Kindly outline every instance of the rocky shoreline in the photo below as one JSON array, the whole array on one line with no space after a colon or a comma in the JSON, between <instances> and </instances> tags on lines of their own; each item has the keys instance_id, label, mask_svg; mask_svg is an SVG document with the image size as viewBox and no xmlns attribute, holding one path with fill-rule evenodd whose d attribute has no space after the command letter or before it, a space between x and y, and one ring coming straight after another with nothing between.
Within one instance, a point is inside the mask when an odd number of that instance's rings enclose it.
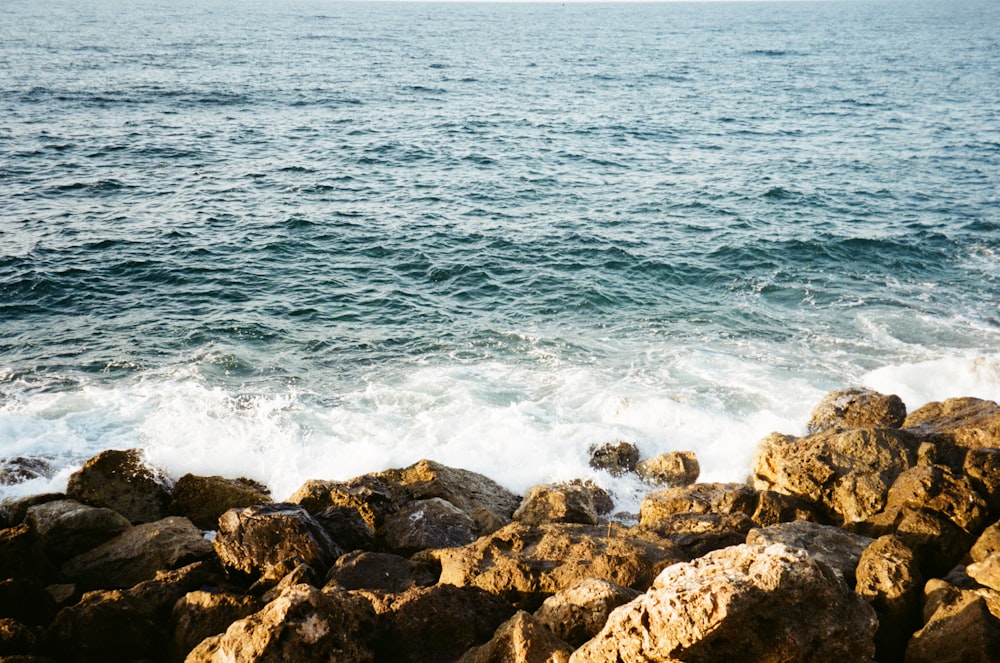
<instances>
[{"instance_id":1,"label":"rocky shoreline","mask_svg":"<svg viewBox=\"0 0 1000 663\"><path fill-rule=\"evenodd\" d=\"M312 661L410 663L725 661L762 662L983 662L1000 660L1000 405L970 397L929 404L909 414L899 398L861 389L831 392L815 409L805 437L772 434L760 442L747 483L697 483L697 459L685 451L640 461L634 445L617 442L592 450L592 464L613 474L637 471L651 486L634 520L608 516L614 507L606 491L585 480L535 487L518 497L483 475L429 461L342 481L310 480L284 502L275 502L266 487L249 480L187 475L175 480L146 465L136 450L108 450L93 458L70 478L66 492L5 501L0 508L0 661Z\"/></svg>"}]
</instances>

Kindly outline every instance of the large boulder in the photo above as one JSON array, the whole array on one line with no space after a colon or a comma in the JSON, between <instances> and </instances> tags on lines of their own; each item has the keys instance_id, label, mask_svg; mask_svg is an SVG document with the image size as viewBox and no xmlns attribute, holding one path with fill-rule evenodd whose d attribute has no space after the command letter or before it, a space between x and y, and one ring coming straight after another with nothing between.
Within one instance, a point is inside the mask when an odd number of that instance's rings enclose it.
<instances>
[{"instance_id":1,"label":"large boulder","mask_svg":"<svg viewBox=\"0 0 1000 663\"><path fill-rule=\"evenodd\" d=\"M876 639L876 660L885 663L902 660L906 646L912 634L920 626L923 579L915 554L895 535L887 535L875 540L862 552L856 571L855 591L867 601L875 610L879 623Z\"/></svg>"},{"instance_id":2,"label":"large boulder","mask_svg":"<svg viewBox=\"0 0 1000 663\"><path fill-rule=\"evenodd\" d=\"M398 555L387 553L355 551L339 557L330 570L327 577L327 586L339 586L349 590L361 589L382 591L394 593L404 592L412 587L433 585L438 581L439 572L432 564L409 559Z\"/></svg>"},{"instance_id":3,"label":"large boulder","mask_svg":"<svg viewBox=\"0 0 1000 663\"><path fill-rule=\"evenodd\" d=\"M457 663L568 663L573 648L559 639L527 612L519 611L510 619L499 627L491 640L483 645L471 649L459 659Z\"/></svg>"},{"instance_id":4,"label":"large boulder","mask_svg":"<svg viewBox=\"0 0 1000 663\"><path fill-rule=\"evenodd\" d=\"M369 663L374 660L371 643L375 627L375 617L370 604L362 598L353 596L341 590L320 590L305 583L287 588L261 610L231 624L224 633L204 639L184 660L188 663L227 663L231 661L252 661L256 663L314 662L337 663Z\"/></svg>"},{"instance_id":5,"label":"large boulder","mask_svg":"<svg viewBox=\"0 0 1000 663\"><path fill-rule=\"evenodd\" d=\"M471 517L445 499L431 498L412 502L385 519L379 532L382 542L388 550L407 555L430 548L444 548L464 545L476 540L476 526Z\"/></svg>"},{"instance_id":6,"label":"large boulder","mask_svg":"<svg viewBox=\"0 0 1000 663\"><path fill-rule=\"evenodd\" d=\"M167 516L170 494L166 486L166 478L143 463L141 449L104 451L89 460L69 478L66 492L69 497L85 504L113 509L135 524L159 520Z\"/></svg>"},{"instance_id":7,"label":"large boulder","mask_svg":"<svg viewBox=\"0 0 1000 663\"><path fill-rule=\"evenodd\" d=\"M927 404L910 414L902 425L906 428L912 429L921 436L942 439L962 449L1000 448L1000 405L992 401L975 398L957 398Z\"/></svg>"},{"instance_id":8,"label":"large boulder","mask_svg":"<svg viewBox=\"0 0 1000 663\"><path fill-rule=\"evenodd\" d=\"M196 590L188 593L176 601L171 612L171 630L173 634L173 646L178 659L182 659L206 638L224 633L231 624L260 610L263 606L259 600L252 596L220 591Z\"/></svg>"},{"instance_id":9,"label":"large boulder","mask_svg":"<svg viewBox=\"0 0 1000 663\"><path fill-rule=\"evenodd\" d=\"M806 429L811 433L840 428L899 428L907 417L906 406L897 395L885 395L870 389L860 387L830 392L823 399L813 410Z\"/></svg>"},{"instance_id":10,"label":"large boulder","mask_svg":"<svg viewBox=\"0 0 1000 663\"><path fill-rule=\"evenodd\" d=\"M555 483L535 486L529 489L518 508L513 515L513 520L529 525L539 525L545 523L577 523L595 525L599 522L598 508L594 500L594 489L581 483Z\"/></svg>"},{"instance_id":11,"label":"large boulder","mask_svg":"<svg viewBox=\"0 0 1000 663\"><path fill-rule=\"evenodd\" d=\"M284 503L277 503L230 510L220 517L218 531L214 541L215 551L224 566L266 583L275 583L300 564L304 563L313 569L317 580L323 579L333 561L344 552L321 525L302 506Z\"/></svg>"},{"instance_id":12,"label":"large boulder","mask_svg":"<svg viewBox=\"0 0 1000 663\"><path fill-rule=\"evenodd\" d=\"M670 487L684 486L689 485L697 481L700 471L700 466L694 451L671 451L641 461L636 464L636 473L648 483Z\"/></svg>"},{"instance_id":13,"label":"large boulder","mask_svg":"<svg viewBox=\"0 0 1000 663\"><path fill-rule=\"evenodd\" d=\"M253 506L272 502L269 489L261 484L246 478L228 479L218 476L199 476L185 473L174 485L169 509L174 514L187 517L198 527L208 530L216 530L218 518L229 509Z\"/></svg>"},{"instance_id":14,"label":"large boulder","mask_svg":"<svg viewBox=\"0 0 1000 663\"><path fill-rule=\"evenodd\" d=\"M130 587L140 582L154 578L158 572L178 568L212 555L212 544L204 538L203 533L186 518L173 516L157 521L131 527L112 539L86 552L69 559L62 567L63 573L84 589L121 589Z\"/></svg>"},{"instance_id":15,"label":"large boulder","mask_svg":"<svg viewBox=\"0 0 1000 663\"><path fill-rule=\"evenodd\" d=\"M547 597L584 578L597 577L640 590L647 588L661 568L684 558L674 545L655 535L639 533L615 527L591 526L575 524L551 524L535 526L511 524L464 547L428 551L428 555L441 563L440 582L463 586L475 586L505 598L519 608L533 610Z\"/></svg>"},{"instance_id":16,"label":"large boulder","mask_svg":"<svg viewBox=\"0 0 1000 663\"><path fill-rule=\"evenodd\" d=\"M132 526L124 516L111 509L88 506L74 500L58 500L29 507L25 517L25 521L38 538L41 546L49 557L57 563L91 549L113 538Z\"/></svg>"},{"instance_id":17,"label":"large boulder","mask_svg":"<svg viewBox=\"0 0 1000 663\"><path fill-rule=\"evenodd\" d=\"M818 663L872 660L877 621L871 608L824 565L813 560L806 552L778 544L771 546L734 546L663 570L647 593L613 611L603 630L573 654L571 663L617 663L621 661L676 662L740 661L746 663L782 661L807 661Z\"/></svg>"},{"instance_id":18,"label":"large boulder","mask_svg":"<svg viewBox=\"0 0 1000 663\"><path fill-rule=\"evenodd\" d=\"M972 560L977 562L982 561L992 554L1000 551L1000 520L985 528L980 535L971 548L969 553Z\"/></svg>"},{"instance_id":19,"label":"large boulder","mask_svg":"<svg viewBox=\"0 0 1000 663\"><path fill-rule=\"evenodd\" d=\"M638 591L596 578L586 578L547 598L534 615L537 620L563 641L577 648L595 636L604 626L612 610L634 599L639 595Z\"/></svg>"},{"instance_id":20,"label":"large boulder","mask_svg":"<svg viewBox=\"0 0 1000 663\"><path fill-rule=\"evenodd\" d=\"M750 530L745 541L750 545L769 545L779 543L791 548L798 548L806 551L814 559L830 567L850 586L854 585L855 572L864 550L872 543L873 539L857 534L848 532L839 528L805 521L787 522L764 528Z\"/></svg>"},{"instance_id":21,"label":"large boulder","mask_svg":"<svg viewBox=\"0 0 1000 663\"><path fill-rule=\"evenodd\" d=\"M906 431L895 429L831 429L800 438L778 434L771 434L761 442L754 457L752 470L755 487L761 490L772 490L794 496L814 505L836 524L860 521L882 510L889 487L900 473L916 464L918 440Z\"/></svg>"}]
</instances>

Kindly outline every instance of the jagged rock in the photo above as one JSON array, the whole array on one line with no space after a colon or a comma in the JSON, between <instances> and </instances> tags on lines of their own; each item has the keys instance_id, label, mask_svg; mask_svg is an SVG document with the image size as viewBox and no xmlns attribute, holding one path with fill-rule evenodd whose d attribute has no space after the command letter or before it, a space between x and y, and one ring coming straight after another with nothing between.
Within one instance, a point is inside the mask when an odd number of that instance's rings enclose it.
<instances>
[{"instance_id":1,"label":"jagged rock","mask_svg":"<svg viewBox=\"0 0 1000 663\"><path fill-rule=\"evenodd\" d=\"M0 657L4 658L14 655L27 655L33 653L36 643L36 637L30 628L14 619L3 617L0 621Z\"/></svg>"},{"instance_id":2,"label":"jagged rock","mask_svg":"<svg viewBox=\"0 0 1000 663\"><path fill-rule=\"evenodd\" d=\"M545 598L586 577L602 578L635 589L645 589L662 567L684 558L674 545L656 536L610 527L570 524L552 524L533 526L511 524L464 547L428 551L428 555L440 562L442 571L439 582L462 586L476 586L507 599L518 608L534 610Z\"/></svg>"},{"instance_id":3,"label":"jagged rock","mask_svg":"<svg viewBox=\"0 0 1000 663\"><path fill-rule=\"evenodd\" d=\"M26 580L36 581L43 585L61 577L57 568L50 562L27 524L23 523L17 526L0 529L0 578L18 578Z\"/></svg>"},{"instance_id":4,"label":"jagged rock","mask_svg":"<svg viewBox=\"0 0 1000 663\"><path fill-rule=\"evenodd\" d=\"M232 623L224 633L204 639L185 659L186 663L221 663L233 661L253 661L257 663L313 662L344 663L370 663L374 658L370 647L375 625L374 613L366 600L338 590L320 590L306 584L299 584L287 588L260 611Z\"/></svg>"},{"instance_id":5,"label":"jagged rock","mask_svg":"<svg viewBox=\"0 0 1000 663\"><path fill-rule=\"evenodd\" d=\"M409 493L401 487L385 478L374 475L365 475L345 482L314 480L307 481L288 499L290 503L299 504L312 514L316 515L331 508L342 507L355 509L374 532L381 526L385 517L393 513L410 499Z\"/></svg>"},{"instance_id":6,"label":"jagged rock","mask_svg":"<svg viewBox=\"0 0 1000 663\"><path fill-rule=\"evenodd\" d=\"M768 527L775 524L800 520L815 522L819 519L809 504L792 496L769 490L763 490L758 492L757 506L752 516L753 521L761 527Z\"/></svg>"},{"instance_id":7,"label":"jagged rock","mask_svg":"<svg viewBox=\"0 0 1000 663\"><path fill-rule=\"evenodd\" d=\"M448 584L440 584L430 587L413 587L400 594L380 594L371 596L380 626L373 645L377 660L398 663L435 663L443 661L453 661L473 646L487 642L499 626L514 613L513 608L501 599L475 587L459 587Z\"/></svg>"},{"instance_id":8,"label":"jagged rock","mask_svg":"<svg viewBox=\"0 0 1000 663\"><path fill-rule=\"evenodd\" d=\"M554 484L538 485L529 489L518 508L513 515L514 520L529 525L537 525L545 523L577 523L595 525L599 522L597 509L593 497L593 491L580 484Z\"/></svg>"},{"instance_id":9,"label":"jagged rock","mask_svg":"<svg viewBox=\"0 0 1000 663\"><path fill-rule=\"evenodd\" d=\"M335 585L350 590L358 589L379 590L387 592L399 593L416 586L429 586L437 583L439 571L429 563L412 560L391 553L365 552L353 552L340 557L331 568L327 578L328 586Z\"/></svg>"},{"instance_id":10,"label":"jagged rock","mask_svg":"<svg viewBox=\"0 0 1000 663\"><path fill-rule=\"evenodd\" d=\"M64 574L85 589L124 589L146 580L154 578L159 571L174 569L208 557L212 552L212 544L204 538L203 533L186 518L173 516L161 520L131 527L112 539L86 552L69 559L62 567Z\"/></svg>"},{"instance_id":11,"label":"jagged rock","mask_svg":"<svg viewBox=\"0 0 1000 663\"><path fill-rule=\"evenodd\" d=\"M968 477L974 488L986 501L991 512L995 514L1000 513L1000 449L991 448L968 449L960 472Z\"/></svg>"},{"instance_id":12,"label":"jagged rock","mask_svg":"<svg viewBox=\"0 0 1000 663\"><path fill-rule=\"evenodd\" d=\"M962 449L1000 448L1000 405L991 401L974 398L957 398L927 404L910 414L902 425L925 437L940 438Z\"/></svg>"},{"instance_id":13,"label":"jagged rock","mask_svg":"<svg viewBox=\"0 0 1000 663\"><path fill-rule=\"evenodd\" d=\"M55 470L50 458L41 457L32 457L21 456L17 457L0 459L0 485L14 485L35 479L51 477Z\"/></svg>"},{"instance_id":14,"label":"jagged rock","mask_svg":"<svg viewBox=\"0 0 1000 663\"><path fill-rule=\"evenodd\" d=\"M787 522L769 527L751 530L746 537L746 544L751 545L769 545L779 543L789 547L805 550L814 559L830 567L850 586L854 585L855 571L863 552L872 542L871 538L845 531L839 528L805 521Z\"/></svg>"},{"instance_id":15,"label":"jagged rock","mask_svg":"<svg viewBox=\"0 0 1000 663\"><path fill-rule=\"evenodd\" d=\"M966 575L964 567L957 567L944 578L930 578L925 584L923 590L923 599L922 616L924 624L930 623L939 612L943 614L952 611L954 607L976 599L982 599L991 613L1000 618L1000 592L981 586Z\"/></svg>"},{"instance_id":16,"label":"jagged rock","mask_svg":"<svg viewBox=\"0 0 1000 663\"><path fill-rule=\"evenodd\" d=\"M590 448L591 457L589 463L592 468L606 471L613 476L621 476L627 473L635 471L640 456L638 448L634 444L625 441L613 442Z\"/></svg>"},{"instance_id":17,"label":"jagged rock","mask_svg":"<svg viewBox=\"0 0 1000 663\"><path fill-rule=\"evenodd\" d=\"M995 552L1000 552L1000 522L997 522L984 529L970 550L970 556L972 560L977 562L982 561Z\"/></svg>"},{"instance_id":18,"label":"jagged rock","mask_svg":"<svg viewBox=\"0 0 1000 663\"><path fill-rule=\"evenodd\" d=\"M903 424L907 414L905 405L897 395L885 395L867 388L851 388L828 393L812 412L807 428L808 432L814 433L829 429L846 428L898 428Z\"/></svg>"},{"instance_id":19,"label":"jagged rock","mask_svg":"<svg viewBox=\"0 0 1000 663\"><path fill-rule=\"evenodd\" d=\"M732 513L680 513L661 516L654 521L639 525L638 529L654 532L676 545L684 554L685 558L699 557L711 551L744 543L748 534L757 524L743 512L737 511Z\"/></svg>"},{"instance_id":20,"label":"jagged rock","mask_svg":"<svg viewBox=\"0 0 1000 663\"><path fill-rule=\"evenodd\" d=\"M636 473L649 483L673 487L690 485L697 481L700 471L700 466L694 451L672 451L638 462L636 466Z\"/></svg>"},{"instance_id":21,"label":"jagged rock","mask_svg":"<svg viewBox=\"0 0 1000 663\"><path fill-rule=\"evenodd\" d=\"M457 663L568 663L572 648L566 643L560 640L528 613L520 610L510 619L499 627L490 641L483 645L471 649L459 659Z\"/></svg>"},{"instance_id":22,"label":"jagged rock","mask_svg":"<svg viewBox=\"0 0 1000 663\"><path fill-rule=\"evenodd\" d=\"M979 584L985 587L995 590L1000 591L1000 551L992 554L980 561L969 564L966 568L966 573Z\"/></svg>"},{"instance_id":23,"label":"jagged rock","mask_svg":"<svg viewBox=\"0 0 1000 663\"><path fill-rule=\"evenodd\" d=\"M171 609L179 598L203 585L213 583L216 577L214 567L204 562L199 562L177 570L159 573L155 578L125 590L101 590L86 593L78 604L60 610L43 636L44 653L66 660L87 662L128 661L143 659L160 660L170 646L169 625Z\"/></svg>"},{"instance_id":24,"label":"jagged rock","mask_svg":"<svg viewBox=\"0 0 1000 663\"><path fill-rule=\"evenodd\" d=\"M906 646L913 632L920 626L923 579L915 555L897 536L887 535L876 540L864 550L857 566L855 591L875 609L879 624L875 640L876 646L876 660L885 663L902 660Z\"/></svg>"},{"instance_id":25,"label":"jagged rock","mask_svg":"<svg viewBox=\"0 0 1000 663\"><path fill-rule=\"evenodd\" d=\"M376 532L355 507L333 506L318 513L313 516L320 524L343 549L350 551L362 549L371 549L376 543Z\"/></svg>"},{"instance_id":26,"label":"jagged rock","mask_svg":"<svg viewBox=\"0 0 1000 663\"><path fill-rule=\"evenodd\" d=\"M596 578L586 578L547 598L534 615L537 620L563 641L577 648L595 636L604 626L612 610L634 599L639 595L638 591Z\"/></svg>"},{"instance_id":27,"label":"jagged rock","mask_svg":"<svg viewBox=\"0 0 1000 663\"><path fill-rule=\"evenodd\" d=\"M973 592L962 592L955 602L940 607L924 627L913 635L906 649L905 663L995 663L1000 649L1000 621L990 610L986 600Z\"/></svg>"},{"instance_id":28,"label":"jagged rock","mask_svg":"<svg viewBox=\"0 0 1000 663\"><path fill-rule=\"evenodd\" d=\"M246 617L260 610L263 606L255 597L220 591L211 591L197 590L186 594L175 602L171 612L171 629L173 633L173 642L178 658L182 659L201 642L206 638L224 633L233 622Z\"/></svg>"},{"instance_id":29,"label":"jagged rock","mask_svg":"<svg viewBox=\"0 0 1000 663\"><path fill-rule=\"evenodd\" d=\"M47 591L39 584L18 578L9 578L0 581L0 617L10 618L27 625L41 625L48 624L56 613L56 604Z\"/></svg>"},{"instance_id":30,"label":"jagged rock","mask_svg":"<svg viewBox=\"0 0 1000 663\"><path fill-rule=\"evenodd\" d=\"M157 521L168 515L167 507L171 497L165 485L165 479L142 462L142 451L135 449L123 450L107 450L88 460L81 469L70 476L67 487L67 496L88 505L113 509L123 515L133 524Z\"/></svg>"},{"instance_id":31,"label":"jagged rock","mask_svg":"<svg viewBox=\"0 0 1000 663\"><path fill-rule=\"evenodd\" d=\"M171 513L187 517L198 527L208 530L216 530L218 518L229 509L253 506L272 502L269 489L261 484L246 478L228 479L218 476L199 476L185 473L174 486L169 507Z\"/></svg>"},{"instance_id":32,"label":"jagged rock","mask_svg":"<svg viewBox=\"0 0 1000 663\"><path fill-rule=\"evenodd\" d=\"M6 522L5 527L13 527L23 523L29 508L36 505L40 505L49 502L68 499L64 493L46 493L44 494L34 495L15 498L8 498L0 502L0 514Z\"/></svg>"},{"instance_id":33,"label":"jagged rock","mask_svg":"<svg viewBox=\"0 0 1000 663\"><path fill-rule=\"evenodd\" d=\"M324 577L331 563L344 552L332 539L323 527L300 505L276 503L230 510L220 517L218 531L214 541L215 552L225 566L266 583L276 583L298 564L305 563L314 570L318 578Z\"/></svg>"},{"instance_id":34,"label":"jagged rock","mask_svg":"<svg viewBox=\"0 0 1000 663\"><path fill-rule=\"evenodd\" d=\"M899 474L916 463L917 439L908 432L896 429L849 429L825 431L799 438L773 433L760 443L753 461L754 486L760 490L772 490L794 496L816 506L836 523L860 521L882 510L889 487Z\"/></svg>"},{"instance_id":35,"label":"jagged rock","mask_svg":"<svg viewBox=\"0 0 1000 663\"><path fill-rule=\"evenodd\" d=\"M743 513L750 517L756 510L758 499L756 491L745 484L729 483L701 483L687 486L675 487L649 494L643 500L640 506L640 526L649 529L656 529L660 521L679 514L724 514Z\"/></svg>"},{"instance_id":36,"label":"jagged rock","mask_svg":"<svg viewBox=\"0 0 1000 663\"><path fill-rule=\"evenodd\" d=\"M412 502L396 513L386 518L379 533L386 548L392 551L404 554L410 554L430 548L444 548L464 545L476 540L475 524L469 516L446 500L439 498L432 498Z\"/></svg>"},{"instance_id":37,"label":"jagged rock","mask_svg":"<svg viewBox=\"0 0 1000 663\"><path fill-rule=\"evenodd\" d=\"M766 547L742 545L716 551L694 561L665 568L647 593L613 611L603 630L571 655L571 663L617 663L621 661L667 662L738 661L746 663L781 661L808 661L816 663L871 660L874 650L873 639L877 624L873 610L826 567L814 561L807 553L778 544Z\"/></svg>"},{"instance_id":38,"label":"jagged rock","mask_svg":"<svg viewBox=\"0 0 1000 663\"><path fill-rule=\"evenodd\" d=\"M58 500L32 506L28 508L24 521L36 535L43 550L53 561L60 562L91 549L113 538L132 526L126 518L112 509L88 506L74 500Z\"/></svg>"}]
</instances>

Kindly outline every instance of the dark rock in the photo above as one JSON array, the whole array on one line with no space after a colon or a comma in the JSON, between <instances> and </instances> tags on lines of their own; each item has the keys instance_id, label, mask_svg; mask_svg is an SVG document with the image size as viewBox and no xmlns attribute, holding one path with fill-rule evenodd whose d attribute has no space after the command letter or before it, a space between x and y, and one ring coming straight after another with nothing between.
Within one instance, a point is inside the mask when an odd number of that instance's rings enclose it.
<instances>
[{"instance_id":1,"label":"dark rock","mask_svg":"<svg viewBox=\"0 0 1000 663\"><path fill-rule=\"evenodd\" d=\"M902 660L908 642L913 632L920 627L921 609L921 592L924 583L915 554L897 537L890 535L875 540L862 554L856 572L856 592L866 600L875 610L879 623L876 639L876 660L885 663Z\"/></svg>"},{"instance_id":2,"label":"dark rock","mask_svg":"<svg viewBox=\"0 0 1000 663\"><path fill-rule=\"evenodd\" d=\"M340 557L332 567L327 577L328 586L337 585L349 590L360 589L377 590L395 593L403 592L415 586L430 586L437 582L440 572L435 566L426 562L411 560L394 554L373 552L353 552Z\"/></svg>"},{"instance_id":3,"label":"dark rock","mask_svg":"<svg viewBox=\"0 0 1000 663\"><path fill-rule=\"evenodd\" d=\"M27 625L38 626L48 624L56 613L56 604L45 588L38 584L19 578L9 578L0 581L0 617L10 618Z\"/></svg>"},{"instance_id":4,"label":"dark rock","mask_svg":"<svg viewBox=\"0 0 1000 663\"><path fill-rule=\"evenodd\" d=\"M594 578L586 578L546 599L535 613L535 618L559 638L574 647L578 647L595 636L604 626L612 610L638 597L640 592L608 581Z\"/></svg>"},{"instance_id":5,"label":"dark rock","mask_svg":"<svg viewBox=\"0 0 1000 663\"><path fill-rule=\"evenodd\" d=\"M699 557L711 551L744 543L748 534L757 524L743 512L737 511L733 513L682 513L663 515L655 520L648 520L637 529L654 532L673 543L687 559Z\"/></svg>"},{"instance_id":6,"label":"dark rock","mask_svg":"<svg viewBox=\"0 0 1000 663\"><path fill-rule=\"evenodd\" d=\"M131 523L122 515L108 508L92 507L73 500L59 500L32 506L27 510L25 521L38 538L42 548L53 562L61 562L71 557L84 552L113 538L131 527Z\"/></svg>"},{"instance_id":7,"label":"dark rock","mask_svg":"<svg viewBox=\"0 0 1000 663\"><path fill-rule=\"evenodd\" d=\"M248 478L227 479L217 476L199 476L187 474L179 479L174 486L169 507L171 513L187 517L198 527L208 530L217 530L218 518L229 509L253 506L272 502L269 489L263 485Z\"/></svg>"},{"instance_id":8,"label":"dark rock","mask_svg":"<svg viewBox=\"0 0 1000 663\"><path fill-rule=\"evenodd\" d=\"M36 582L43 585L61 578L60 572L47 558L28 525L22 524L12 527L0 529L0 579L9 578L18 578Z\"/></svg>"},{"instance_id":9,"label":"dark rock","mask_svg":"<svg viewBox=\"0 0 1000 663\"><path fill-rule=\"evenodd\" d=\"M700 466L694 451L672 451L638 462L636 466L636 472L648 483L670 487L685 486L696 482L700 473Z\"/></svg>"},{"instance_id":10,"label":"dark rock","mask_svg":"<svg viewBox=\"0 0 1000 663\"><path fill-rule=\"evenodd\" d=\"M0 621L0 657L5 657L13 655L28 655L34 652L36 644L36 637L30 628L14 619L3 617Z\"/></svg>"},{"instance_id":11,"label":"dark rock","mask_svg":"<svg viewBox=\"0 0 1000 663\"><path fill-rule=\"evenodd\" d=\"M393 513L410 499L409 493L399 486L382 477L374 475L365 475L346 482L309 480L292 495L288 501L302 506L314 516L333 507L354 508L374 532L381 526L385 517Z\"/></svg>"},{"instance_id":12,"label":"dark rock","mask_svg":"<svg viewBox=\"0 0 1000 663\"><path fill-rule=\"evenodd\" d=\"M445 548L459 546L470 543L476 539L475 524L467 514L442 498L431 498L416 501L409 504L396 513L386 518L379 533L381 539L388 550L407 555L430 548Z\"/></svg>"},{"instance_id":13,"label":"dark rock","mask_svg":"<svg viewBox=\"0 0 1000 663\"><path fill-rule=\"evenodd\" d=\"M0 459L0 485L13 485L40 478L49 478L56 472L50 458L41 457L32 457L21 456L17 457Z\"/></svg>"},{"instance_id":14,"label":"dark rock","mask_svg":"<svg viewBox=\"0 0 1000 663\"><path fill-rule=\"evenodd\" d=\"M925 626L912 637L906 649L905 663L995 663L1000 649L1000 621L991 611L983 598L971 592L963 592L955 603L942 606Z\"/></svg>"},{"instance_id":15,"label":"dark rock","mask_svg":"<svg viewBox=\"0 0 1000 663\"><path fill-rule=\"evenodd\" d=\"M763 490L758 493L757 506L752 516L753 521L760 527L767 527L780 523L801 520L817 522L819 518L809 504L792 496L768 490Z\"/></svg>"},{"instance_id":16,"label":"dark rock","mask_svg":"<svg viewBox=\"0 0 1000 663\"><path fill-rule=\"evenodd\" d=\"M591 457L589 462L591 467L606 471L613 476L621 476L629 472L634 472L640 457L638 448L630 442L621 441L613 443L606 443L598 447L592 447L590 451Z\"/></svg>"},{"instance_id":17,"label":"dark rock","mask_svg":"<svg viewBox=\"0 0 1000 663\"><path fill-rule=\"evenodd\" d=\"M62 493L47 493L16 498L8 498L0 502L0 513L6 521L6 527L12 527L23 523L29 508L33 506L43 504L54 501L64 500L68 497Z\"/></svg>"},{"instance_id":18,"label":"dark rock","mask_svg":"<svg viewBox=\"0 0 1000 663\"><path fill-rule=\"evenodd\" d=\"M549 630L527 612L519 611L510 619L499 627L491 640L483 645L471 649L459 659L458 663L508 663L512 661L519 663L568 663L573 648L559 639Z\"/></svg>"},{"instance_id":19,"label":"dark rock","mask_svg":"<svg viewBox=\"0 0 1000 663\"><path fill-rule=\"evenodd\" d=\"M376 541L375 531L355 507L335 506L315 514L314 517L330 535L343 549L348 551L374 548Z\"/></svg>"},{"instance_id":20,"label":"dark rock","mask_svg":"<svg viewBox=\"0 0 1000 663\"><path fill-rule=\"evenodd\" d=\"M870 538L845 531L839 528L805 521L782 523L766 528L750 530L745 541L749 545L769 545L779 543L791 548L803 549L814 559L830 567L850 586L854 586L855 572L863 552L872 542Z\"/></svg>"},{"instance_id":21,"label":"dark rock","mask_svg":"<svg viewBox=\"0 0 1000 663\"><path fill-rule=\"evenodd\" d=\"M156 521L167 516L170 495L165 485L166 479L142 462L142 452L138 449L105 451L87 461L80 470L70 476L66 492L69 497L85 504L113 509L121 514L134 524Z\"/></svg>"},{"instance_id":22,"label":"dark rock","mask_svg":"<svg viewBox=\"0 0 1000 663\"><path fill-rule=\"evenodd\" d=\"M839 428L899 428L906 418L906 407L897 395L885 395L866 388L852 388L831 392L813 409L807 428L810 433Z\"/></svg>"},{"instance_id":23,"label":"dark rock","mask_svg":"<svg viewBox=\"0 0 1000 663\"><path fill-rule=\"evenodd\" d=\"M961 472L968 477L973 487L986 501L991 513L1000 515L1000 449L992 448L969 449L965 456Z\"/></svg>"},{"instance_id":24,"label":"dark rock","mask_svg":"<svg viewBox=\"0 0 1000 663\"><path fill-rule=\"evenodd\" d=\"M594 502L593 491L581 484L558 483L535 486L529 489L518 508L513 515L513 520L529 525L564 522L596 525L599 521L597 508Z\"/></svg>"},{"instance_id":25,"label":"dark rock","mask_svg":"<svg viewBox=\"0 0 1000 663\"><path fill-rule=\"evenodd\" d=\"M206 638L224 633L233 622L246 617L260 610L264 606L255 597L220 591L211 591L197 590L188 593L176 601L172 609L171 620L174 647L179 659L183 659L187 654Z\"/></svg>"}]
</instances>

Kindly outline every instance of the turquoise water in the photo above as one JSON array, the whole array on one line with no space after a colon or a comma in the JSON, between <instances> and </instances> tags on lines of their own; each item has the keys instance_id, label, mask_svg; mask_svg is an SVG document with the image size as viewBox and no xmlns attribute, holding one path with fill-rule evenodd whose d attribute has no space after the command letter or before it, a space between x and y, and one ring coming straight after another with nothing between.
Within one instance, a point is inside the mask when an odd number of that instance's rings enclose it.
<instances>
[{"instance_id":1,"label":"turquoise water","mask_svg":"<svg viewBox=\"0 0 1000 663\"><path fill-rule=\"evenodd\" d=\"M636 487L590 471L588 445L628 438L647 454L690 447L701 456L705 479L742 479L757 440L772 429L799 433L812 406L827 390L861 383L900 394L910 407L957 394L1000 399L1000 5L994 2L779 2L622 4L454 4L218 1L177 3L55 0L0 3L0 457L39 456L49 465L42 478L0 489L5 494L60 487L68 473L100 448L140 446L167 471L253 476L285 495L310 477L342 478L427 457L489 473L517 491L545 480L592 476L627 500Z\"/></svg>"}]
</instances>

